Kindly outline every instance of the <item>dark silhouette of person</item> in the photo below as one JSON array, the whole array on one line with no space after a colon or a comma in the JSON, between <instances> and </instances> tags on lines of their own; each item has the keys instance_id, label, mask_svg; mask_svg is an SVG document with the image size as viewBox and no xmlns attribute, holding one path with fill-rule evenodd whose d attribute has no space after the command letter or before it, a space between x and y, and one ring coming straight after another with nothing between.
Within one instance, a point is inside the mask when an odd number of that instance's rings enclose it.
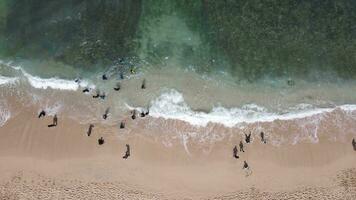
<instances>
[{"instance_id":1,"label":"dark silhouette of person","mask_svg":"<svg viewBox=\"0 0 356 200\"><path fill-rule=\"evenodd\" d=\"M105 99L106 96L104 91L100 96L101 99Z\"/></svg>"},{"instance_id":2,"label":"dark silhouette of person","mask_svg":"<svg viewBox=\"0 0 356 200\"><path fill-rule=\"evenodd\" d=\"M245 160L244 162L243 169L249 169L249 166L247 162Z\"/></svg>"},{"instance_id":3,"label":"dark silhouette of person","mask_svg":"<svg viewBox=\"0 0 356 200\"><path fill-rule=\"evenodd\" d=\"M124 79L124 75L123 72L120 72L120 79Z\"/></svg>"},{"instance_id":4,"label":"dark silhouette of person","mask_svg":"<svg viewBox=\"0 0 356 200\"><path fill-rule=\"evenodd\" d=\"M123 159L127 159L130 155L130 147L127 143L126 146L126 151L124 157L123 155Z\"/></svg>"},{"instance_id":5,"label":"dark silhouette of person","mask_svg":"<svg viewBox=\"0 0 356 200\"><path fill-rule=\"evenodd\" d=\"M263 131L260 133L261 141L262 142L266 144L266 140L264 136L264 132Z\"/></svg>"},{"instance_id":6,"label":"dark silhouette of person","mask_svg":"<svg viewBox=\"0 0 356 200\"><path fill-rule=\"evenodd\" d=\"M49 127L53 127L57 126L58 122L58 119L56 113L53 118L53 123L47 126Z\"/></svg>"},{"instance_id":7,"label":"dark silhouette of person","mask_svg":"<svg viewBox=\"0 0 356 200\"><path fill-rule=\"evenodd\" d=\"M120 124L120 129L124 129L125 127L125 123L122 121Z\"/></svg>"},{"instance_id":8,"label":"dark silhouette of person","mask_svg":"<svg viewBox=\"0 0 356 200\"><path fill-rule=\"evenodd\" d=\"M104 141L103 137L100 137L98 140L98 144L101 145L103 145L105 141Z\"/></svg>"},{"instance_id":9,"label":"dark silhouette of person","mask_svg":"<svg viewBox=\"0 0 356 200\"><path fill-rule=\"evenodd\" d=\"M146 116L145 112L142 111L140 114L141 117L145 117Z\"/></svg>"},{"instance_id":10,"label":"dark silhouette of person","mask_svg":"<svg viewBox=\"0 0 356 200\"><path fill-rule=\"evenodd\" d=\"M121 85L122 84L118 83L117 82L116 87L114 87L115 92L116 91L119 91L121 89Z\"/></svg>"},{"instance_id":11,"label":"dark silhouette of person","mask_svg":"<svg viewBox=\"0 0 356 200\"><path fill-rule=\"evenodd\" d=\"M74 81L77 83L80 83L81 79L80 81L80 78L76 78Z\"/></svg>"},{"instance_id":12,"label":"dark silhouette of person","mask_svg":"<svg viewBox=\"0 0 356 200\"><path fill-rule=\"evenodd\" d=\"M240 157L237 155L238 151L236 144L233 149L233 157L237 159Z\"/></svg>"},{"instance_id":13,"label":"dark silhouette of person","mask_svg":"<svg viewBox=\"0 0 356 200\"><path fill-rule=\"evenodd\" d=\"M104 75L103 73L102 78L103 80L107 80L108 79L105 73Z\"/></svg>"},{"instance_id":14,"label":"dark silhouette of person","mask_svg":"<svg viewBox=\"0 0 356 200\"><path fill-rule=\"evenodd\" d=\"M95 125L91 124L90 123L89 128L87 132L87 135L90 136L93 128L94 126Z\"/></svg>"},{"instance_id":15,"label":"dark silhouette of person","mask_svg":"<svg viewBox=\"0 0 356 200\"><path fill-rule=\"evenodd\" d=\"M133 109L131 118L134 120L136 119L136 110L134 110Z\"/></svg>"},{"instance_id":16,"label":"dark silhouette of person","mask_svg":"<svg viewBox=\"0 0 356 200\"><path fill-rule=\"evenodd\" d=\"M141 87L141 89L146 89L146 82L145 78L142 82Z\"/></svg>"},{"instance_id":17,"label":"dark silhouette of person","mask_svg":"<svg viewBox=\"0 0 356 200\"><path fill-rule=\"evenodd\" d=\"M354 138L353 138L352 142L353 148L356 152L356 142Z\"/></svg>"},{"instance_id":18,"label":"dark silhouette of person","mask_svg":"<svg viewBox=\"0 0 356 200\"><path fill-rule=\"evenodd\" d=\"M246 143L250 143L251 139L251 132L247 135L246 133L245 136L245 141Z\"/></svg>"},{"instance_id":19,"label":"dark silhouette of person","mask_svg":"<svg viewBox=\"0 0 356 200\"><path fill-rule=\"evenodd\" d=\"M47 113L43 110L39 113L38 118L44 117L46 114Z\"/></svg>"},{"instance_id":20,"label":"dark silhouette of person","mask_svg":"<svg viewBox=\"0 0 356 200\"><path fill-rule=\"evenodd\" d=\"M93 96L93 98L99 98L100 94L100 92L101 91L97 90L96 95Z\"/></svg>"},{"instance_id":21,"label":"dark silhouette of person","mask_svg":"<svg viewBox=\"0 0 356 200\"><path fill-rule=\"evenodd\" d=\"M86 88L81 91L84 93L88 93L89 92L89 88Z\"/></svg>"},{"instance_id":22,"label":"dark silhouette of person","mask_svg":"<svg viewBox=\"0 0 356 200\"><path fill-rule=\"evenodd\" d=\"M106 120L108 116L109 110L111 108L107 108L105 111L104 116L103 114L103 119Z\"/></svg>"},{"instance_id":23,"label":"dark silhouette of person","mask_svg":"<svg viewBox=\"0 0 356 200\"><path fill-rule=\"evenodd\" d=\"M145 114L145 115L149 115L149 110L148 108Z\"/></svg>"},{"instance_id":24,"label":"dark silhouette of person","mask_svg":"<svg viewBox=\"0 0 356 200\"><path fill-rule=\"evenodd\" d=\"M239 145L240 151L244 152L244 146L242 141L240 141Z\"/></svg>"}]
</instances>

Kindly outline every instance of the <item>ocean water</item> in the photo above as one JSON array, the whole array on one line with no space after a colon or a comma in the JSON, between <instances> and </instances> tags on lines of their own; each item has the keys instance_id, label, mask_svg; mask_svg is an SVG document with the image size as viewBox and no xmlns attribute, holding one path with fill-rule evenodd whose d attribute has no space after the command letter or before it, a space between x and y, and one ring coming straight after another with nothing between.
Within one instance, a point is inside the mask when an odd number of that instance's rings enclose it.
<instances>
[{"instance_id":1,"label":"ocean water","mask_svg":"<svg viewBox=\"0 0 356 200\"><path fill-rule=\"evenodd\" d=\"M355 3L344 0L334 4L328 1L300 2L289 1L285 4L262 2L218 1L197 1L184 4L180 1L110 1L100 2L91 0L66 2L29 1L25 3L15 0L7 0L5 4L0 4L0 127L22 110L17 105L24 107L34 106L40 110L45 109L49 115L64 115L84 124L101 123L112 126L127 118L132 110L150 112L151 125L175 132L184 140L194 136L215 138L214 133L235 130L239 133L254 130L256 134L260 131L279 132L273 137L276 144L283 138L280 133L289 134L291 144L308 137L312 141L317 141L318 133L327 133L329 124L336 135L351 134L355 133L356 89L355 31L350 26L356 19L352 8L356 8ZM106 95L106 99L92 98L98 92ZM102 114L109 108L109 118L103 121ZM120 92L112 89L119 83L121 87ZM145 79L146 89L140 89ZM88 89L89 93L83 93L83 89ZM108 80L103 80L104 73Z\"/></svg>"}]
</instances>

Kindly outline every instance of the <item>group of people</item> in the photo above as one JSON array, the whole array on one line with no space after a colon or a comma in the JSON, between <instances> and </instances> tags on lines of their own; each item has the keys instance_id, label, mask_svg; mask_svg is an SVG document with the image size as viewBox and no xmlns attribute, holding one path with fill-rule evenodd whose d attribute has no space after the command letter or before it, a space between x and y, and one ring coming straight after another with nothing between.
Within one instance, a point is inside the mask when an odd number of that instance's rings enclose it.
<instances>
[{"instance_id":1,"label":"group of people","mask_svg":"<svg viewBox=\"0 0 356 200\"><path fill-rule=\"evenodd\" d=\"M97 90L95 95L91 96L94 98L98 98L105 99L106 95L105 92L101 92ZM130 155L130 145L126 143L126 151L123 157L123 159L127 159ZM53 123L48 125L48 127L56 127L58 123L58 119L56 113L53 118ZM240 157L238 154L238 149L236 144L233 149L233 156L235 159L239 159ZM245 134L245 143L247 144L251 142L251 131L249 134ZM263 130L260 134L261 142L265 144L267 143ZM90 124L87 132L87 136L91 136L94 125ZM105 121L108 117L108 116L110 108L107 108L104 113L102 117ZM150 114L148 108L147 111L142 111L139 114L140 117L144 117ZM244 148L244 144L242 140L241 142L240 140L239 147L240 152L245 152ZM136 110L132 110L131 112L131 116L132 120L135 120L137 115ZM99 145L104 145L105 141L103 137L101 137L97 140ZM243 165L243 169L250 170L250 168L246 160L245 160ZM119 81L113 89L118 92L121 88L121 84L120 85ZM46 112L43 110L39 113L38 118L41 118L46 116ZM146 89L146 81L144 78L141 85L141 89ZM125 128L125 122L123 121L122 121L119 126L121 130ZM356 142L353 138L352 143L353 148L356 152ZM90 92L89 88L85 88L81 92L86 93ZM102 80L108 80L108 77L105 73L102 77ZM123 73L120 73L120 79L124 79ZM81 79L76 79L75 82L79 83Z\"/></svg>"}]
</instances>

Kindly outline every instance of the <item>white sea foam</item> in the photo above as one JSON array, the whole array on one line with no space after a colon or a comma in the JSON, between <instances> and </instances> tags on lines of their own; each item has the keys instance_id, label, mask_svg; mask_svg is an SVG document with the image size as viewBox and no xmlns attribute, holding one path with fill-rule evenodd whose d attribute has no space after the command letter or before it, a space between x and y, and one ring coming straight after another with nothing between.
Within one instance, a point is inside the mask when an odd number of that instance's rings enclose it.
<instances>
[{"instance_id":1,"label":"white sea foam","mask_svg":"<svg viewBox=\"0 0 356 200\"><path fill-rule=\"evenodd\" d=\"M86 80L82 80L78 83L73 80L69 80L57 78L58 77L47 78L43 78L36 76L32 75L27 72L20 66L15 65L11 62L5 62L0 60L0 64L5 65L19 71L21 71L24 76L32 87L40 89L47 89L47 88L63 90L78 90L80 87L85 88L83 87L95 88L95 85L91 84L87 81ZM0 78L0 85L1 83L1 76Z\"/></svg>"},{"instance_id":2,"label":"white sea foam","mask_svg":"<svg viewBox=\"0 0 356 200\"><path fill-rule=\"evenodd\" d=\"M347 105L331 108L315 108L312 106L307 106L304 104L287 111L282 114L270 112L265 108L254 104L250 104L243 106L240 108L226 108L219 106L214 108L208 113L195 111L189 107L189 105L185 102L182 94L175 90L170 90L160 95L160 96L151 102L150 111L150 116L157 118L174 119L184 121L197 126L205 126L209 123L215 123L222 124L228 127L232 127L242 123L269 122L277 120L288 120L299 119L331 112L338 108L342 110L356 110L356 105ZM135 108L127 106L130 109L142 110L142 108Z\"/></svg>"},{"instance_id":3,"label":"white sea foam","mask_svg":"<svg viewBox=\"0 0 356 200\"><path fill-rule=\"evenodd\" d=\"M18 78L16 77L9 77L1 76L0 74L0 85L4 85L13 84L17 82L18 80Z\"/></svg>"}]
</instances>

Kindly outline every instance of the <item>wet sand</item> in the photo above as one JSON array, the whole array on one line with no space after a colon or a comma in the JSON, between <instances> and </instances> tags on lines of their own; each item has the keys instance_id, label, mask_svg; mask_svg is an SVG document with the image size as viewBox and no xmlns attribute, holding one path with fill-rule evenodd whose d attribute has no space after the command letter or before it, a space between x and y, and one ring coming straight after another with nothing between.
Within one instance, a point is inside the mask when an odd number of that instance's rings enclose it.
<instances>
[{"instance_id":1,"label":"wet sand","mask_svg":"<svg viewBox=\"0 0 356 200\"><path fill-rule=\"evenodd\" d=\"M162 131L164 129L146 128L151 123L164 123L164 120L155 120L146 118L133 121L128 118L125 129L119 129L119 125L111 126L96 124L90 137L86 134L89 124L81 124L65 116L59 116L58 127L48 128L47 125L52 123L52 117L48 116L43 119L37 119L37 108L27 107L0 128L0 199L168 199L356 199L356 152L352 149L351 139L356 133L344 135L342 140L330 140L329 136L319 136L319 143L303 142L293 145L287 144L278 146L261 143L257 133L253 133L253 143L245 145L245 153L238 152L240 159L233 159L232 148L243 138L241 134L229 134L214 141L206 140L195 140L187 136L178 136ZM131 144L131 156L126 160L122 159L126 149L125 144ZM242 168L245 159L250 166L252 171L249 175ZM97 141L102 136L105 140L104 145L99 146ZM173 122L178 127L180 122ZM182 124L182 131L186 125Z\"/></svg>"}]
</instances>

